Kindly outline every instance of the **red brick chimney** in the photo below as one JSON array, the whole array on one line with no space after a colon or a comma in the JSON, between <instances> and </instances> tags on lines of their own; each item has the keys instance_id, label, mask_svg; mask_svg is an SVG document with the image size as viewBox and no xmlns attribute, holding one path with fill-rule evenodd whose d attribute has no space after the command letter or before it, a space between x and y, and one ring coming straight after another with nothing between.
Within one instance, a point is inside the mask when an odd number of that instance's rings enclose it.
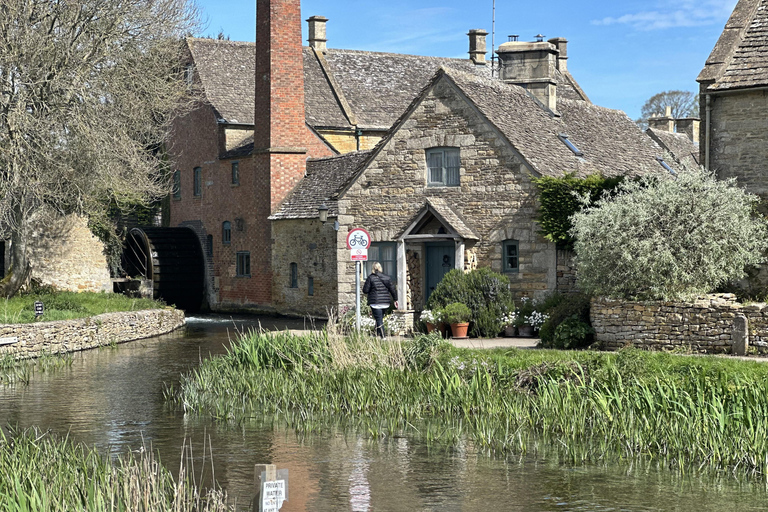
<instances>
[{"instance_id":1,"label":"red brick chimney","mask_svg":"<svg viewBox=\"0 0 768 512\"><path fill-rule=\"evenodd\" d=\"M274 212L287 194L304 175L307 149L304 101L304 79L301 30L302 26L300 0L257 0L256 23L256 66L254 150L255 167L260 191L269 192L268 198L259 192L257 209L266 202L270 209L265 214L259 209L259 220L266 222L266 216Z\"/></svg>"}]
</instances>

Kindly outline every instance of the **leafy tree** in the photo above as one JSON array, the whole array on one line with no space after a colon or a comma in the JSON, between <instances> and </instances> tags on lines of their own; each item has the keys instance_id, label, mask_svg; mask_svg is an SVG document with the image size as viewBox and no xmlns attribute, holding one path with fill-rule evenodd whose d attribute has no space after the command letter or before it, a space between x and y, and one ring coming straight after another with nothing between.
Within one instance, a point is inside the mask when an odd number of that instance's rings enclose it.
<instances>
[{"instance_id":1,"label":"leafy tree","mask_svg":"<svg viewBox=\"0 0 768 512\"><path fill-rule=\"evenodd\" d=\"M685 298L712 291L723 283L743 277L746 266L763 262L763 252L768 246L768 230L765 219L755 214L758 198L737 187L735 180L719 181L707 170L680 168L677 177L645 177L638 180L628 180L619 185L613 197L600 199L590 208L575 214L572 218L579 285L584 292L616 297L649 300L668 300Z\"/></svg>"},{"instance_id":2,"label":"leafy tree","mask_svg":"<svg viewBox=\"0 0 768 512\"><path fill-rule=\"evenodd\" d=\"M655 115L664 115L666 111L666 107L671 107L672 115L675 119L687 117L697 117L699 109L698 100L698 95L688 91L674 90L657 93L646 101L641 108L641 116L636 122L644 129L648 127L648 119Z\"/></svg>"},{"instance_id":3,"label":"leafy tree","mask_svg":"<svg viewBox=\"0 0 768 512\"><path fill-rule=\"evenodd\" d=\"M183 36L196 28L197 12L189 0L26 0L0 1L0 200L0 239L11 239L10 273L0 284L0 295L10 296L17 292L31 271L27 245L34 230L56 216L71 214L85 215L103 229L105 213L112 206L144 205L167 194L171 185L160 150L167 137L172 120L193 103L180 68Z\"/></svg>"}]
</instances>

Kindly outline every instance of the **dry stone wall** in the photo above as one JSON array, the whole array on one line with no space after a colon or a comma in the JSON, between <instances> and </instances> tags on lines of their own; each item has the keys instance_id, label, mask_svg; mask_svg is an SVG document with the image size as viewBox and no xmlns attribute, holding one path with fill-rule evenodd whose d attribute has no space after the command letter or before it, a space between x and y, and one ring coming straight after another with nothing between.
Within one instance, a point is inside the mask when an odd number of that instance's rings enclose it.
<instances>
[{"instance_id":1,"label":"dry stone wall","mask_svg":"<svg viewBox=\"0 0 768 512\"><path fill-rule=\"evenodd\" d=\"M46 353L54 354L72 352L151 337L170 332L185 324L184 311L170 309L109 313L82 319L26 324L0 324L0 357L9 354L21 359L37 357Z\"/></svg>"},{"instance_id":2,"label":"dry stone wall","mask_svg":"<svg viewBox=\"0 0 768 512\"><path fill-rule=\"evenodd\" d=\"M734 345L734 331L737 317L743 316L747 319L749 342L752 351L763 354L768 353L768 303L745 305L737 302L734 294L713 294L688 302L638 302L599 298L592 300L590 314L597 341L606 349L616 350L629 346L646 349L671 351L677 349L702 353L732 353Z\"/></svg>"}]
</instances>

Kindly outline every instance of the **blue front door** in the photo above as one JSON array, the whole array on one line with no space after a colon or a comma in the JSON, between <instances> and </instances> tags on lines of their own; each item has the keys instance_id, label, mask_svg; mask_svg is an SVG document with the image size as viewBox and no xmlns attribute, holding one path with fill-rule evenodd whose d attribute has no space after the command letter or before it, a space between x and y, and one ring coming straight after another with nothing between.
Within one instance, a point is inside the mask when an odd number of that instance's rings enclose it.
<instances>
[{"instance_id":1,"label":"blue front door","mask_svg":"<svg viewBox=\"0 0 768 512\"><path fill-rule=\"evenodd\" d=\"M455 267L455 243L429 243L425 244L426 254L426 283L425 302L434 290L438 283L442 280L443 276Z\"/></svg>"}]
</instances>

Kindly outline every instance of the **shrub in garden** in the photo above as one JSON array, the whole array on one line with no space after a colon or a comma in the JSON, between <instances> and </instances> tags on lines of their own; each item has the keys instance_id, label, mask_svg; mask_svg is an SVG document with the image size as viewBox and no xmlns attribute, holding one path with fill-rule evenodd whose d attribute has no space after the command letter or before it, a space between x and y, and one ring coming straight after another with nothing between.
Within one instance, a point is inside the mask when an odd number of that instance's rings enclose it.
<instances>
[{"instance_id":1,"label":"shrub in garden","mask_svg":"<svg viewBox=\"0 0 768 512\"><path fill-rule=\"evenodd\" d=\"M601 198L590 208L574 215L572 219L579 286L584 292L622 298L648 300L670 300L683 299L715 290L719 285L743 277L746 266L763 262L763 252L768 245L768 233L765 220L756 215L755 207L759 199L737 187L734 179L719 180L711 173L702 169L680 169L676 177L645 177L636 181L625 181L616 188L613 198Z\"/></svg>"},{"instance_id":2,"label":"shrub in garden","mask_svg":"<svg viewBox=\"0 0 768 512\"><path fill-rule=\"evenodd\" d=\"M471 310L464 304L456 302L457 303L451 303L446 306L443 311L443 317L446 323L452 324L468 322L471 317Z\"/></svg>"},{"instance_id":3,"label":"shrub in garden","mask_svg":"<svg viewBox=\"0 0 768 512\"><path fill-rule=\"evenodd\" d=\"M427 308L434 309L442 308L451 303L458 302L466 305L471 310L470 327L472 336L485 337L495 337L507 325L503 324L505 315L514 309L514 304L508 278L487 268L481 268L468 273L455 269L447 273L431 294L427 303Z\"/></svg>"},{"instance_id":4,"label":"shrub in garden","mask_svg":"<svg viewBox=\"0 0 768 512\"><path fill-rule=\"evenodd\" d=\"M580 293L564 294L555 292L551 294L542 301L540 308L548 315L548 319L544 322L539 332L542 346L549 348L581 348L589 345L593 341L592 330L589 319L590 301L589 296ZM558 331L561 325L567 321L568 325L564 327Z\"/></svg>"}]
</instances>

